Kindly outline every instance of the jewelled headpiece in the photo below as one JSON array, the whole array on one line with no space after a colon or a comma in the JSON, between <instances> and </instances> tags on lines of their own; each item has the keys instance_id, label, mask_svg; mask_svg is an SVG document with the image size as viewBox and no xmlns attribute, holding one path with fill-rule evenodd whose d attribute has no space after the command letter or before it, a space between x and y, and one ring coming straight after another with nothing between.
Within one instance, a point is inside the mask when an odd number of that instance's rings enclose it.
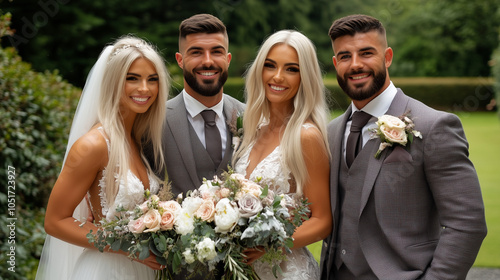
<instances>
[{"instance_id":1,"label":"jewelled headpiece","mask_svg":"<svg viewBox=\"0 0 500 280\"><path fill-rule=\"evenodd\" d=\"M108 62L112 60L112 58L116 56L118 54L123 50L125 50L129 48L134 47L138 49L144 48L147 46L143 43L137 43L139 44L132 45L128 44L124 45L121 47L115 49L113 53L111 53L109 57Z\"/></svg>"}]
</instances>

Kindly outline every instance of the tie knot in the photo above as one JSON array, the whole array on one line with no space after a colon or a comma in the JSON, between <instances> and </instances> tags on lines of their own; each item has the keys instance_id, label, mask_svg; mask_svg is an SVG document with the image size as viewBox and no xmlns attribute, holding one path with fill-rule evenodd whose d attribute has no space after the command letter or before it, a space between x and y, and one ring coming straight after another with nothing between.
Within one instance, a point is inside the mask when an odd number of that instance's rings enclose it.
<instances>
[{"instance_id":1,"label":"tie knot","mask_svg":"<svg viewBox=\"0 0 500 280\"><path fill-rule=\"evenodd\" d=\"M352 117L352 121L350 131L359 132L366 124L372 116L369 114L365 112L361 111L356 111L353 115Z\"/></svg>"},{"instance_id":2,"label":"tie knot","mask_svg":"<svg viewBox=\"0 0 500 280\"><path fill-rule=\"evenodd\" d=\"M215 111L211 110L205 110L200 113L202 116L206 124L210 125L211 126L215 125L215 119L216 115Z\"/></svg>"}]
</instances>

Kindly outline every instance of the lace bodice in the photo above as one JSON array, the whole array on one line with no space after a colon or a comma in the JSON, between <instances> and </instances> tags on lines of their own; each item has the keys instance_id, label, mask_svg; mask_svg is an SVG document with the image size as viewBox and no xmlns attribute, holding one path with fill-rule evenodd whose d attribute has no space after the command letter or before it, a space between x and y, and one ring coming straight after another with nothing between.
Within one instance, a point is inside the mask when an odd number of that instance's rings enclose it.
<instances>
[{"instance_id":1,"label":"lace bodice","mask_svg":"<svg viewBox=\"0 0 500 280\"><path fill-rule=\"evenodd\" d=\"M127 185L122 177L120 180L119 189L112 205L109 205L105 195L106 191L105 177L108 170L104 169L102 178L100 180L98 185L100 189L99 194L102 211L102 215L108 220L112 220L117 214L116 209L122 208L128 210L133 210L137 204L144 202L144 186L141 180L129 169L127 173ZM159 184L149 173L148 175L150 190L151 194L156 194L159 190ZM105 138L109 150L109 141L103 133L102 127L97 128ZM114 174L115 181L119 180L118 174Z\"/></svg>"},{"instance_id":2,"label":"lace bodice","mask_svg":"<svg viewBox=\"0 0 500 280\"><path fill-rule=\"evenodd\" d=\"M291 254L287 254L287 260L280 263L280 267L284 273L277 278L274 277L271 266L264 262L257 261L253 265L254 269L262 280L311 280L320 278L319 267L317 262L307 248L293 249ZM265 158L259 162L248 178L255 181L257 177L261 177L261 182L268 185L270 189L280 194L285 193L290 193L291 172L285 166L282 162L282 153L279 145ZM247 177L246 171L249 164L249 156L254 144L253 142L234 166L234 171ZM311 124L304 124L302 129L307 129L315 126Z\"/></svg>"},{"instance_id":3,"label":"lace bodice","mask_svg":"<svg viewBox=\"0 0 500 280\"><path fill-rule=\"evenodd\" d=\"M261 182L277 193L281 194L290 192L290 172L281 162L281 151L280 146L277 146L269 155L260 162L257 165L248 178L253 181L257 181L257 177L262 177ZM236 164L235 168L235 172L247 176L246 171L249 164L249 156L253 147L253 143Z\"/></svg>"},{"instance_id":4,"label":"lace bodice","mask_svg":"<svg viewBox=\"0 0 500 280\"><path fill-rule=\"evenodd\" d=\"M109 220L113 219L117 214L116 209L122 208L128 210L133 210L136 206L144 201L144 186L140 179L129 170L127 174L127 180L128 184L125 184L125 180L121 179L120 182L118 192L112 205L109 206L105 195L106 190L106 186L104 178L106 171L104 169L103 176L99 182L100 191L99 193L103 217ZM158 182L149 176L150 191L154 194L158 192L159 188ZM115 180L118 180L116 173L115 175Z\"/></svg>"}]
</instances>

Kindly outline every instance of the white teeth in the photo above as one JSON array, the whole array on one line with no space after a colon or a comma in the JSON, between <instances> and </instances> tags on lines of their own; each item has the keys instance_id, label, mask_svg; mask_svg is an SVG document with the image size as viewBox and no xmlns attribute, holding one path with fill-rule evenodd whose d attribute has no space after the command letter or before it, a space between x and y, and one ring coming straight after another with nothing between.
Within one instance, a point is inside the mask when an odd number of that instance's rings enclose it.
<instances>
[{"instance_id":1,"label":"white teeth","mask_svg":"<svg viewBox=\"0 0 500 280\"><path fill-rule=\"evenodd\" d=\"M212 72L211 72L200 72L201 75L206 76L212 76L216 74Z\"/></svg>"},{"instance_id":2,"label":"white teeth","mask_svg":"<svg viewBox=\"0 0 500 280\"><path fill-rule=\"evenodd\" d=\"M146 102L148 99L148 97L132 97L133 100L140 102Z\"/></svg>"},{"instance_id":3,"label":"white teeth","mask_svg":"<svg viewBox=\"0 0 500 280\"><path fill-rule=\"evenodd\" d=\"M270 85L271 89L279 91L285 90L287 88L284 87L280 87L272 85L271 86Z\"/></svg>"},{"instance_id":4,"label":"white teeth","mask_svg":"<svg viewBox=\"0 0 500 280\"><path fill-rule=\"evenodd\" d=\"M362 79L367 77L370 75L362 75L364 76L360 76L352 77L353 81L354 80Z\"/></svg>"}]
</instances>

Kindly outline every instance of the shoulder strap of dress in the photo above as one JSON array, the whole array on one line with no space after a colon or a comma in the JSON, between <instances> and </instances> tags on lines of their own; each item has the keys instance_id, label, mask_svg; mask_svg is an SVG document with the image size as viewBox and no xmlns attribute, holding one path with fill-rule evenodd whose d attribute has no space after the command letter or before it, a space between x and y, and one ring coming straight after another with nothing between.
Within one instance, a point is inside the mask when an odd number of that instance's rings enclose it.
<instances>
[{"instance_id":1,"label":"shoulder strap of dress","mask_svg":"<svg viewBox=\"0 0 500 280\"><path fill-rule=\"evenodd\" d=\"M305 123L301 126L305 129L316 127L317 126L311 123Z\"/></svg>"},{"instance_id":2,"label":"shoulder strap of dress","mask_svg":"<svg viewBox=\"0 0 500 280\"><path fill-rule=\"evenodd\" d=\"M102 126L98 127L97 129L101 134L104 138L106 142L108 150L108 154L110 150L110 144L109 139L108 139L106 134Z\"/></svg>"}]
</instances>

